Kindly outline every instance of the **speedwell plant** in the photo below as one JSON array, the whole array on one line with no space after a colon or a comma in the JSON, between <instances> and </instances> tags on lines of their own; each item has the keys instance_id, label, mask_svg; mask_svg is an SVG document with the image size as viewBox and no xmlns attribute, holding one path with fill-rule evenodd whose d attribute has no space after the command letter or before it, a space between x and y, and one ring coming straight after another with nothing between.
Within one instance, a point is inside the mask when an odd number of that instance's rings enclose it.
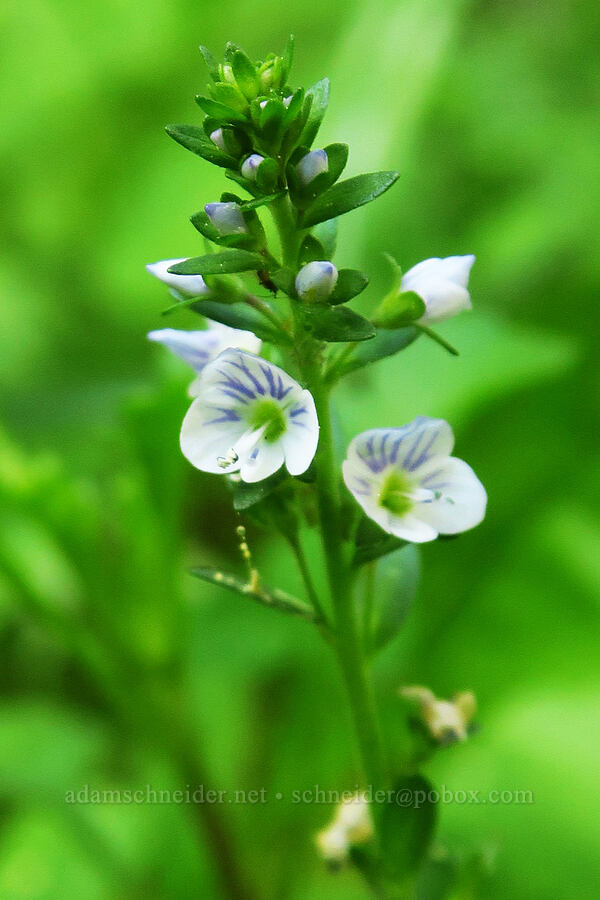
<instances>
[{"instance_id":1,"label":"speedwell plant","mask_svg":"<svg viewBox=\"0 0 600 900\"><path fill-rule=\"evenodd\" d=\"M352 438L342 462L335 450L331 407L333 390L343 378L403 350L423 334L455 352L430 326L471 307L468 285L473 255L426 259L404 273L392 259L393 283L369 320L348 305L369 283L364 272L334 266L338 218L386 193L399 177L394 170L341 178L349 156L346 143L314 147L329 100L329 81L325 78L306 90L290 86L292 39L283 53L254 63L238 45L228 43L222 63L201 47L211 80L206 94L195 98L204 116L200 124L167 126L167 133L186 149L223 170L231 188L190 218L203 240L205 253L189 259L168 259L148 265L149 272L167 285L175 301L166 312L185 308L201 318L198 330L162 329L148 335L184 359L196 373L189 391L193 399L181 427L180 448L193 466L228 480L235 509L282 533L296 555L306 592L303 600L264 585L249 553L243 525L238 529L247 571L245 578L208 567L193 570L197 576L281 611L298 615L314 623L337 655L346 686L362 763L362 790L349 795L317 838L317 847L331 865L357 865L378 896L405 896L424 865L433 830L434 804L422 801L429 783L416 773L418 765L437 747L466 738L475 710L473 694L461 693L453 700L438 700L428 688L403 686L397 709L414 723L414 745L401 761L394 747L383 745L369 669L371 656L395 635L403 620L393 600L370 596L360 609L355 590L366 568L370 585L379 559L415 554L412 545L471 529L484 519L486 491L468 464L452 455L455 436L445 420L420 417L409 423L386 422ZM315 525L310 496L315 497L328 587L324 596L302 547L302 526ZM412 791L421 798L419 805L390 803L390 789ZM264 225L270 216L279 239L273 247Z\"/></svg>"}]
</instances>

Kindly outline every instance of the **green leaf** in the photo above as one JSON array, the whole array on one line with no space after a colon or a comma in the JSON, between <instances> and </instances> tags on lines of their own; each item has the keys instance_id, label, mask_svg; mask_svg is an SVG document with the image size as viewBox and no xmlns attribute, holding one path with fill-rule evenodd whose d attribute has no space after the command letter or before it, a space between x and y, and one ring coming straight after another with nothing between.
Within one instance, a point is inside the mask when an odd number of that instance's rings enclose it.
<instances>
[{"instance_id":1,"label":"green leaf","mask_svg":"<svg viewBox=\"0 0 600 900\"><path fill-rule=\"evenodd\" d=\"M324 259L332 260L335 254L337 245L338 220L333 218L318 224L313 230L313 235L320 241L323 246L325 253Z\"/></svg>"},{"instance_id":2,"label":"green leaf","mask_svg":"<svg viewBox=\"0 0 600 900\"><path fill-rule=\"evenodd\" d=\"M222 586L242 596L253 600L265 606L273 608L289 614L299 616L309 621L314 622L318 621L317 617L311 607L294 597L278 589L272 589L258 585L254 586L231 574L225 573L214 567L197 567L191 570L191 575L216 585Z\"/></svg>"},{"instance_id":3,"label":"green leaf","mask_svg":"<svg viewBox=\"0 0 600 900\"><path fill-rule=\"evenodd\" d=\"M346 213L375 199L388 190L399 177L398 172L388 171L359 175L334 185L317 199L308 209L305 214L302 223L302 227L309 227L326 220Z\"/></svg>"},{"instance_id":4,"label":"green leaf","mask_svg":"<svg viewBox=\"0 0 600 900\"><path fill-rule=\"evenodd\" d=\"M233 505L235 510L240 511L248 509L266 498L289 477L286 470L282 468L272 476L259 482L252 483L248 483L241 481L234 485L233 494Z\"/></svg>"},{"instance_id":5,"label":"green leaf","mask_svg":"<svg viewBox=\"0 0 600 900\"><path fill-rule=\"evenodd\" d=\"M200 299L191 307L193 311L213 320L237 329L251 331L262 340L276 344L289 343L290 339L283 331L279 330L257 310L242 302L226 303L220 303L216 301Z\"/></svg>"},{"instance_id":6,"label":"green leaf","mask_svg":"<svg viewBox=\"0 0 600 900\"><path fill-rule=\"evenodd\" d=\"M312 102L307 121L300 135L298 143L307 147L311 147L326 112L329 100L330 82L328 78L324 78L308 89L305 95L311 98Z\"/></svg>"},{"instance_id":7,"label":"green leaf","mask_svg":"<svg viewBox=\"0 0 600 900\"><path fill-rule=\"evenodd\" d=\"M293 34L290 34L285 47L282 58L282 85L287 81L293 62L294 52L294 43L295 39Z\"/></svg>"},{"instance_id":8,"label":"green leaf","mask_svg":"<svg viewBox=\"0 0 600 900\"><path fill-rule=\"evenodd\" d=\"M201 107L206 114L214 118L220 122L248 124L248 120L244 114L210 98L205 97L198 95L195 99L196 103Z\"/></svg>"},{"instance_id":9,"label":"green leaf","mask_svg":"<svg viewBox=\"0 0 600 900\"><path fill-rule=\"evenodd\" d=\"M336 369L336 374L342 376L387 357L391 356L410 345L420 334L419 330L414 326L404 328L392 331L386 330L377 331L376 337L371 341L356 348L351 356L344 360L340 367Z\"/></svg>"},{"instance_id":10,"label":"green leaf","mask_svg":"<svg viewBox=\"0 0 600 900\"><path fill-rule=\"evenodd\" d=\"M214 100L225 108L232 110L238 113L245 113L248 108L248 103L244 95L239 88L235 85L227 83L217 83L211 87L211 92Z\"/></svg>"},{"instance_id":11,"label":"green leaf","mask_svg":"<svg viewBox=\"0 0 600 900\"><path fill-rule=\"evenodd\" d=\"M167 125L165 129L168 135L181 145L195 154L212 163L225 168L237 167L237 160L220 150L205 133L202 127L182 124L180 125Z\"/></svg>"},{"instance_id":12,"label":"green leaf","mask_svg":"<svg viewBox=\"0 0 600 900\"><path fill-rule=\"evenodd\" d=\"M295 285L295 273L289 268L283 267L270 273L271 279L278 289L285 293L288 297L296 298Z\"/></svg>"},{"instance_id":13,"label":"green leaf","mask_svg":"<svg viewBox=\"0 0 600 900\"><path fill-rule=\"evenodd\" d=\"M233 73L238 86L246 98L250 100L256 97L260 89L260 84L257 76L256 69L246 54L241 50L236 50L233 55L232 62Z\"/></svg>"},{"instance_id":14,"label":"green leaf","mask_svg":"<svg viewBox=\"0 0 600 900\"><path fill-rule=\"evenodd\" d=\"M356 533L355 542L356 548L352 564L357 567L375 560L405 546L407 542L383 531L378 524L365 515L361 519Z\"/></svg>"},{"instance_id":15,"label":"green leaf","mask_svg":"<svg viewBox=\"0 0 600 900\"><path fill-rule=\"evenodd\" d=\"M368 340L374 337L376 332L371 322L353 311L345 307L332 307L316 304L308 306L303 306L304 327L314 338L329 342L351 342Z\"/></svg>"},{"instance_id":16,"label":"green leaf","mask_svg":"<svg viewBox=\"0 0 600 900\"><path fill-rule=\"evenodd\" d=\"M312 261L320 261L328 259L322 244L313 234L307 234L304 239L301 245L298 258L298 267L300 268Z\"/></svg>"},{"instance_id":17,"label":"green leaf","mask_svg":"<svg viewBox=\"0 0 600 900\"><path fill-rule=\"evenodd\" d=\"M363 273L357 270L349 269L340 269L338 272L338 279L335 287L329 298L329 303L333 305L345 302L360 294L367 286L369 282L368 277Z\"/></svg>"},{"instance_id":18,"label":"green leaf","mask_svg":"<svg viewBox=\"0 0 600 900\"><path fill-rule=\"evenodd\" d=\"M242 202L241 206L245 210L254 210L270 203L284 196L286 192L284 188L281 190L270 194L255 198L254 200Z\"/></svg>"},{"instance_id":19,"label":"green leaf","mask_svg":"<svg viewBox=\"0 0 600 900\"><path fill-rule=\"evenodd\" d=\"M256 182L258 187L262 192L267 193L273 192L278 180L279 172L279 168L277 162L272 158L265 158L258 168Z\"/></svg>"},{"instance_id":20,"label":"green leaf","mask_svg":"<svg viewBox=\"0 0 600 900\"><path fill-rule=\"evenodd\" d=\"M219 74L218 65L215 58L209 49L201 44L199 48L209 71L210 76L215 82L219 80Z\"/></svg>"},{"instance_id":21,"label":"green leaf","mask_svg":"<svg viewBox=\"0 0 600 900\"><path fill-rule=\"evenodd\" d=\"M258 125L264 141L268 142L273 141L281 128L286 114L286 110L281 101L274 99L268 100L263 108L258 107Z\"/></svg>"},{"instance_id":22,"label":"green leaf","mask_svg":"<svg viewBox=\"0 0 600 900\"><path fill-rule=\"evenodd\" d=\"M409 544L382 559L377 564L374 589L374 602L368 627L369 652L376 652L384 647L397 636L409 613L416 595L420 571L418 550L414 544Z\"/></svg>"},{"instance_id":23,"label":"green leaf","mask_svg":"<svg viewBox=\"0 0 600 900\"><path fill-rule=\"evenodd\" d=\"M230 249L217 253L187 259L169 268L169 273L182 275L189 274L214 275L236 273L262 269L265 265L265 259L258 254L243 250Z\"/></svg>"},{"instance_id":24,"label":"green leaf","mask_svg":"<svg viewBox=\"0 0 600 900\"><path fill-rule=\"evenodd\" d=\"M384 869L393 880L402 880L416 871L425 856L432 839L436 817L436 804L431 800L433 789L431 783L419 774L403 776L396 781L393 787L394 800L384 805L381 810L379 823L380 827L380 842Z\"/></svg>"}]
</instances>

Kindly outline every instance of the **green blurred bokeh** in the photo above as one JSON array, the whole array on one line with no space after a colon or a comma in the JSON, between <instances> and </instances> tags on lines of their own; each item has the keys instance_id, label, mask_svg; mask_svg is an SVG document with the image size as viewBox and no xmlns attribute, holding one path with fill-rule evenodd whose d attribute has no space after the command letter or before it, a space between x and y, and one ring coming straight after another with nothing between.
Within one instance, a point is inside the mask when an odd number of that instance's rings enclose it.
<instances>
[{"instance_id":1,"label":"green blurred bokeh","mask_svg":"<svg viewBox=\"0 0 600 900\"><path fill-rule=\"evenodd\" d=\"M371 309L388 277L382 251L391 251L405 268L428 256L475 252L472 292L475 309L440 329L462 352L458 360L422 340L338 392L339 421L347 439L365 427L403 424L417 414L443 416L456 428L458 454L471 463L489 490L489 516L476 532L423 549L423 580L405 631L377 662L378 691L389 697L400 683L428 683L440 696L471 687L479 697L481 732L468 743L439 754L426 773L449 790L532 790L534 804L442 805L436 852L483 860L490 874L478 887L462 885L460 897L575 898L596 896L598 772L597 612L600 586L597 332L600 273L597 8L591 0L504 3L421 0L316 3L230 2L55 0L11 1L3 8L0 283L3 315L0 399L4 428L0 442L0 632L2 659L0 731L0 896L9 900L218 897L215 826L191 805L89 805L64 803L69 790L208 785L228 791L267 787L270 803L220 806L248 886L260 898L367 898L364 886L350 872L330 876L315 857L311 836L331 815L326 807L291 802L293 789L353 787L358 770L342 689L328 649L308 627L202 585L185 574L193 562L238 567L233 518L224 485L191 469L177 448L189 372L144 338L159 323L166 294L143 270L147 261L196 253L200 244L187 218L222 189L222 174L170 142L161 129L166 122L200 121L193 97L206 81L197 43L218 51L231 38L257 57L297 34L295 85L331 76L334 90L321 140L350 142L349 173L396 167L402 176L391 194L342 221L338 260L368 271L372 282L362 306ZM265 581L301 591L292 561L272 537L252 530L251 547Z\"/></svg>"}]
</instances>

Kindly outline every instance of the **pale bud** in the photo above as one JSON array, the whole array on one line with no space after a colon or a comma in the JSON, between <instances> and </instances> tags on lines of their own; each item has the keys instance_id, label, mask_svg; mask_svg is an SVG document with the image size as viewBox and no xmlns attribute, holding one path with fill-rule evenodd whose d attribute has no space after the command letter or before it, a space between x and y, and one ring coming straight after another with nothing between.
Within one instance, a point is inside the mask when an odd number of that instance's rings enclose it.
<instances>
[{"instance_id":1,"label":"pale bud","mask_svg":"<svg viewBox=\"0 0 600 900\"><path fill-rule=\"evenodd\" d=\"M223 132L222 128L218 128L210 134L210 140L222 151L226 152L226 148L224 140Z\"/></svg>"},{"instance_id":2,"label":"pale bud","mask_svg":"<svg viewBox=\"0 0 600 900\"><path fill-rule=\"evenodd\" d=\"M335 266L329 261L313 261L304 266L297 275L295 283L296 290L300 298L309 302L318 302L325 301L334 289L338 279L338 272Z\"/></svg>"},{"instance_id":3,"label":"pale bud","mask_svg":"<svg viewBox=\"0 0 600 900\"><path fill-rule=\"evenodd\" d=\"M302 185L306 186L311 182L319 175L328 171L328 159L326 151L322 149L318 149L309 152L299 160L296 166L296 172Z\"/></svg>"},{"instance_id":4,"label":"pale bud","mask_svg":"<svg viewBox=\"0 0 600 900\"><path fill-rule=\"evenodd\" d=\"M465 309L470 309L472 304L467 287L471 268L475 260L474 255L466 255L441 258L433 258L422 261L413 267L401 277L400 292L413 292L420 296L425 304L426 310L418 322L424 324L439 322L451 317Z\"/></svg>"},{"instance_id":5,"label":"pale bud","mask_svg":"<svg viewBox=\"0 0 600 900\"><path fill-rule=\"evenodd\" d=\"M234 202L213 202L205 205L205 211L211 222L218 231L223 235L247 233L247 227L240 206Z\"/></svg>"},{"instance_id":6,"label":"pale bud","mask_svg":"<svg viewBox=\"0 0 600 900\"><path fill-rule=\"evenodd\" d=\"M430 734L437 742L445 744L466 740L468 733L468 728L476 712L476 700L473 692L464 692L457 694L450 700L437 699L432 691L427 688L418 686L404 687L400 692L402 696L417 703L420 708L420 717Z\"/></svg>"},{"instance_id":7,"label":"pale bud","mask_svg":"<svg viewBox=\"0 0 600 900\"><path fill-rule=\"evenodd\" d=\"M191 296L196 296L207 293L209 289L201 275L180 275L167 272L170 267L184 261L187 257L179 258L169 259L146 265L147 271L164 283L182 293Z\"/></svg>"},{"instance_id":8,"label":"pale bud","mask_svg":"<svg viewBox=\"0 0 600 900\"><path fill-rule=\"evenodd\" d=\"M241 167L241 173L243 177L254 182L257 177L257 171L260 164L264 161L264 157L255 153L249 156L244 162Z\"/></svg>"}]
</instances>

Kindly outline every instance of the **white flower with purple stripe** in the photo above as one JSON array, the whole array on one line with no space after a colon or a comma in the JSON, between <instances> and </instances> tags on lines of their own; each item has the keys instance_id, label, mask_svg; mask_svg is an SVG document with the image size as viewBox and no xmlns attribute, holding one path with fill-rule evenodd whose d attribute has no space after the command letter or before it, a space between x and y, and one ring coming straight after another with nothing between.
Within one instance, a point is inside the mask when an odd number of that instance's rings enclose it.
<instances>
[{"instance_id":1,"label":"white flower with purple stripe","mask_svg":"<svg viewBox=\"0 0 600 900\"><path fill-rule=\"evenodd\" d=\"M251 332L232 328L221 323L209 322L208 329L190 331L167 328L150 332L147 336L150 340L161 343L191 366L199 376L207 364L228 348L235 348L258 354L261 348L261 340ZM188 389L191 396L196 396L200 388L200 381L197 377Z\"/></svg>"},{"instance_id":2,"label":"white flower with purple stripe","mask_svg":"<svg viewBox=\"0 0 600 900\"><path fill-rule=\"evenodd\" d=\"M477 526L484 518L487 499L484 487L468 464L450 455L454 445L454 434L445 420L419 417L408 425L398 428L383 428L366 431L354 438L349 447L347 457L343 464L343 476L346 485L368 516L387 532L407 541L420 543L433 540L440 534L455 534Z\"/></svg>"},{"instance_id":3,"label":"white flower with purple stripe","mask_svg":"<svg viewBox=\"0 0 600 900\"><path fill-rule=\"evenodd\" d=\"M184 418L180 440L182 452L194 466L203 471L219 474L238 472L244 482L255 482L265 479L280 469L284 462L290 475L299 475L306 471L314 458L318 441L319 427L313 396L280 368L258 357L238 350L228 349L206 366L201 376L198 394Z\"/></svg>"}]
</instances>

